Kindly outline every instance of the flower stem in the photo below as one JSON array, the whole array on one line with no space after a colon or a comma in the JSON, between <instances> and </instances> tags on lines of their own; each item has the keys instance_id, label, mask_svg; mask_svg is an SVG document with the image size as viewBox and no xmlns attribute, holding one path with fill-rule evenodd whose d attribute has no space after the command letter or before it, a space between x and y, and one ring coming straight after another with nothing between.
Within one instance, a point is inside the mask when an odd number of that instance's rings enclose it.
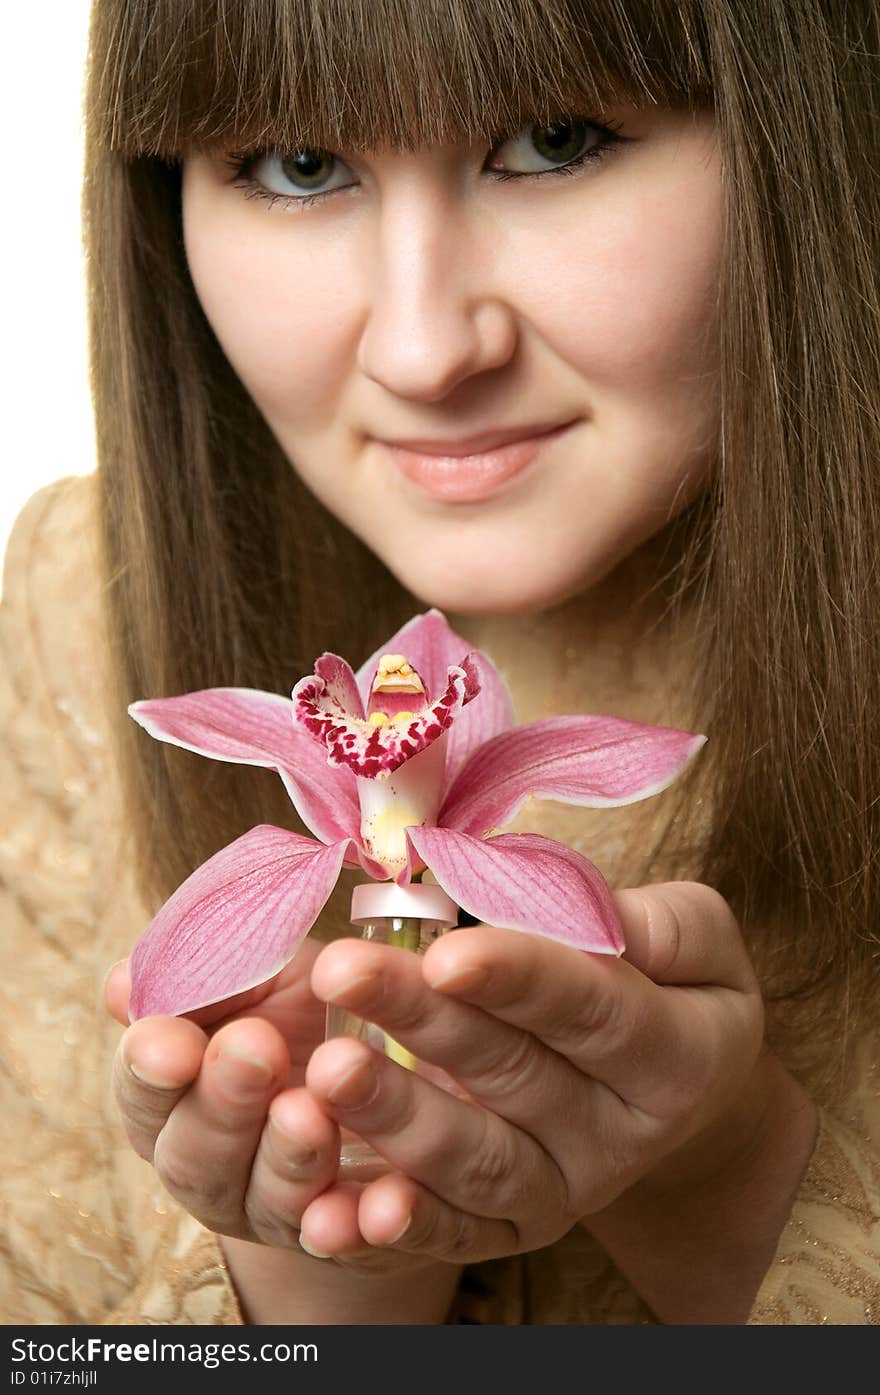
<instances>
[{"instance_id":1,"label":"flower stem","mask_svg":"<svg viewBox=\"0 0 880 1395\"><path fill-rule=\"evenodd\" d=\"M418 952L421 938L421 920L417 917L392 917L390 923L388 934L388 944L404 948L413 952Z\"/></svg>"},{"instance_id":2,"label":"flower stem","mask_svg":"<svg viewBox=\"0 0 880 1395\"><path fill-rule=\"evenodd\" d=\"M421 920L417 917L391 917L388 933L388 944L398 946L416 954L419 950L421 939ZM413 1071L417 1064L417 1058L388 1033L384 1032L384 1048L386 1056Z\"/></svg>"}]
</instances>

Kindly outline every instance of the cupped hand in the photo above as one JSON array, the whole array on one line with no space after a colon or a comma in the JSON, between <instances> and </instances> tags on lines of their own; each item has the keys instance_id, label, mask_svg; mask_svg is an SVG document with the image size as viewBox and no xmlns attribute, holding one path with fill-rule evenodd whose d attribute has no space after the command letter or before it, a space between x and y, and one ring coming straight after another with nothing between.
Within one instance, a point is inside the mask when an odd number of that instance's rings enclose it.
<instances>
[{"instance_id":1,"label":"cupped hand","mask_svg":"<svg viewBox=\"0 0 880 1395\"><path fill-rule=\"evenodd\" d=\"M580 952L544 938L483 925L456 930L434 943L422 959L386 946L346 939L325 947L313 966L311 984L317 998L344 1006L378 1024L417 1056L450 1073L470 1098L456 1097L351 1038L318 1046L306 1069L306 1087L329 1118L366 1139L389 1164L389 1172L353 1195L331 1185L305 1207L301 1225L312 1249L330 1257L348 1243L355 1223L365 1242L407 1255L464 1263L531 1250L551 1243L648 1175L703 1178L749 1144L766 1104L757 1083L762 1052L763 1010L759 989L732 911L713 889L696 883L667 883L614 894L628 948L622 959Z\"/></svg>"},{"instance_id":2,"label":"cupped hand","mask_svg":"<svg viewBox=\"0 0 880 1395\"><path fill-rule=\"evenodd\" d=\"M126 960L113 967L104 985L108 1010L126 1028L114 1060L114 1093L129 1140L139 1155L152 1163L166 1190L207 1227L221 1234L281 1247L298 1246L301 1212L337 1175L340 1131L302 1085L306 1061L323 1036L325 1009L309 989L309 974L321 944L307 939L293 961L273 979L248 992L185 1017L152 1016L128 1025L129 974Z\"/></svg>"}]
</instances>

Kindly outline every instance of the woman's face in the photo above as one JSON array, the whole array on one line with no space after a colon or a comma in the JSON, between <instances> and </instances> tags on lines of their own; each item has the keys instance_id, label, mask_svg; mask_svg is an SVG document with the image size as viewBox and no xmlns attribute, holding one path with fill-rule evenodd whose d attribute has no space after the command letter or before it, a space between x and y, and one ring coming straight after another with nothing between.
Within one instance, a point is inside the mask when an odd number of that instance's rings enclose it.
<instances>
[{"instance_id":1,"label":"woman's face","mask_svg":"<svg viewBox=\"0 0 880 1395\"><path fill-rule=\"evenodd\" d=\"M603 128L585 121L514 132L496 143L444 145L416 151L264 152L243 170L270 198L256 197L222 157L194 156L183 163L184 244L194 285L217 339L296 471L314 494L375 552L420 601L459 614L538 611L568 598L597 581L698 495L715 456L717 428L715 309L722 213L720 168L711 116L621 108L602 114ZM550 431L529 446L499 443ZM570 162L590 151L601 153L578 167ZM417 443L409 454L393 442Z\"/></svg>"}]
</instances>

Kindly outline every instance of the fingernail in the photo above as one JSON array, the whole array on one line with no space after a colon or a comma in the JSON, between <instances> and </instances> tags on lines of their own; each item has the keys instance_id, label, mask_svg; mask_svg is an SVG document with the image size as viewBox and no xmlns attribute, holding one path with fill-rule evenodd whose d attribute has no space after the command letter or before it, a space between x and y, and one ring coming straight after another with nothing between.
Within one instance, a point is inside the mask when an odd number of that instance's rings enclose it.
<instances>
[{"instance_id":1,"label":"fingernail","mask_svg":"<svg viewBox=\"0 0 880 1395\"><path fill-rule=\"evenodd\" d=\"M332 988L332 1001L346 1002L352 1000L360 1006L365 1006L367 1002L376 998L376 989L382 985L381 975L373 972L368 974L342 980Z\"/></svg>"},{"instance_id":2,"label":"fingernail","mask_svg":"<svg viewBox=\"0 0 880 1395\"><path fill-rule=\"evenodd\" d=\"M279 1120L270 1114L270 1123L279 1136L279 1148L286 1160L293 1163L296 1167L304 1169L315 1165L318 1156L316 1150L307 1144L292 1130L283 1125Z\"/></svg>"},{"instance_id":3,"label":"fingernail","mask_svg":"<svg viewBox=\"0 0 880 1395\"><path fill-rule=\"evenodd\" d=\"M128 1068L133 1076L140 1082L152 1088L167 1090L177 1090L181 1088L181 1084L151 1072L134 1064L134 1062L128 1062Z\"/></svg>"},{"instance_id":4,"label":"fingernail","mask_svg":"<svg viewBox=\"0 0 880 1395\"><path fill-rule=\"evenodd\" d=\"M261 1058L228 1046L221 1049L215 1061L214 1071L216 1080L227 1095L236 1102L250 1102L265 1093L273 1074L271 1066Z\"/></svg>"},{"instance_id":5,"label":"fingernail","mask_svg":"<svg viewBox=\"0 0 880 1395\"><path fill-rule=\"evenodd\" d=\"M371 1063L367 1061L359 1061L333 1085L327 1096L330 1102L347 1109L360 1108L373 1101L379 1091L379 1079Z\"/></svg>"},{"instance_id":6,"label":"fingernail","mask_svg":"<svg viewBox=\"0 0 880 1395\"><path fill-rule=\"evenodd\" d=\"M115 971L121 964L124 964L128 961L125 959L121 959L110 966L110 968L105 973L102 985L102 990L106 988L109 979Z\"/></svg>"},{"instance_id":7,"label":"fingernail","mask_svg":"<svg viewBox=\"0 0 880 1395\"><path fill-rule=\"evenodd\" d=\"M308 1254L313 1257L321 1259L328 1259L332 1257L325 1253L312 1248L304 1240L300 1231L299 1240L300 1247Z\"/></svg>"},{"instance_id":8,"label":"fingernail","mask_svg":"<svg viewBox=\"0 0 880 1395\"><path fill-rule=\"evenodd\" d=\"M399 1242L409 1229L412 1223L412 1214L410 1214L401 1228L394 1236L387 1240L382 1242L383 1245L390 1246Z\"/></svg>"},{"instance_id":9,"label":"fingernail","mask_svg":"<svg viewBox=\"0 0 880 1395\"><path fill-rule=\"evenodd\" d=\"M437 978L433 978L429 980L431 986L436 989L457 992L468 992L483 987L488 982L489 974L487 970L478 966L464 966L455 968Z\"/></svg>"}]
</instances>

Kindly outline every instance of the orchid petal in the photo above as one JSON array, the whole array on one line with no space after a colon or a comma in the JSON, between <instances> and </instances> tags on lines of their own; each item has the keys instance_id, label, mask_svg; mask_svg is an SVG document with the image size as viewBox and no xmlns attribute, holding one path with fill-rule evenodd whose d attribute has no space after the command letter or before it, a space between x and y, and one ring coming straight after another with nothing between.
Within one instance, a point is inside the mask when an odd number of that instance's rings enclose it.
<instances>
[{"instance_id":1,"label":"orchid petal","mask_svg":"<svg viewBox=\"0 0 880 1395\"><path fill-rule=\"evenodd\" d=\"M357 840L359 836L360 812L355 783L349 772L329 769L318 750L316 762L314 754L307 760L301 760L297 771L279 769L279 774L291 801L303 823L322 842L330 846L345 838ZM350 847L343 864L349 866L361 865ZM370 875L384 875L370 871Z\"/></svg>"},{"instance_id":2,"label":"orchid petal","mask_svg":"<svg viewBox=\"0 0 880 1395\"><path fill-rule=\"evenodd\" d=\"M581 854L563 844L536 834L507 834L484 840L443 827L409 828L407 836L440 885L466 912L488 923L543 936L584 951L621 954L624 948L623 934L611 892L599 869Z\"/></svg>"},{"instance_id":3,"label":"orchid petal","mask_svg":"<svg viewBox=\"0 0 880 1395\"><path fill-rule=\"evenodd\" d=\"M357 671L356 678L365 706L369 706L371 686L380 658L387 652L404 654L421 677L431 698L446 685L449 668L460 664L464 655L468 654L477 674L480 688L479 698L467 706L458 716L449 733L444 781L444 793L473 753L484 743L514 725L513 705L506 683L487 655L481 651L472 651L470 644L451 628L442 612L434 608L413 617L371 655Z\"/></svg>"},{"instance_id":4,"label":"orchid petal","mask_svg":"<svg viewBox=\"0 0 880 1395\"><path fill-rule=\"evenodd\" d=\"M270 825L259 825L229 844L196 869L167 900L137 942L131 960L130 1020L157 1014L179 1015L235 995L270 979L287 964L317 918L335 886L348 844L347 839L328 847L290 831Z\"/></svg>"},{"instance_id":5,"label":"orchid petal","mask_svg":"<svg viewBox=\"0 0 880 1395\"><path fill-rule=\"evenodd\" d=\"M559 716L527 724L498 735L476 752L448 792L437 821L444 826L480 837L510 821L528 796L593 807L614 807L647 798L669 786L706 742L706 736L607 716Z\"/></svg>"},{"instance_id":6,"label":"orchid petal","mask_svg":"<svg viewBox=\"0 0 880 1395\"><path fill-rule=\"evenodd\" d=\"M366 714L353 670L348 662L335 654L326 652L315 662L314 673L324 681L326 697L330 703L348 716L363 720Z\"/></svg>"},{"instance_id":7,"label":"orchid petal","mask_svg":"<svg viewBox=\"0 0 880 1395\"><path fill-rule=\"evenodd\" d=\"M352 714L343 706L339 684L330 686L320 674L309 675L298 682L292 692L294 719L303 729L324 742L329 766L345 767L357 777L386 779L400 766L426 749L454 724L465 704L470 703L479 691L476 669L470 657L465 654L459 665L449 667L441 694L409 718L385 721L377 726ZM345 663L337 657L324 655L340 664Z\"/></svg>"},{"instance_id":8,"label":"orchid petal","mask_svg":"<svg viewBox=\"0 0 880 1395\"><path fill-rule=\"evenodd\" d=\"M323 842L331 845L346 837L358 837L360 814L355 782L349 771L327 768L326 755L293 721L293 703L282 695L245 688L212 688L172 697L134 702L128 712L152 737L215 759L277 770L303 823Z\"/></svg>"}]
</instances>

